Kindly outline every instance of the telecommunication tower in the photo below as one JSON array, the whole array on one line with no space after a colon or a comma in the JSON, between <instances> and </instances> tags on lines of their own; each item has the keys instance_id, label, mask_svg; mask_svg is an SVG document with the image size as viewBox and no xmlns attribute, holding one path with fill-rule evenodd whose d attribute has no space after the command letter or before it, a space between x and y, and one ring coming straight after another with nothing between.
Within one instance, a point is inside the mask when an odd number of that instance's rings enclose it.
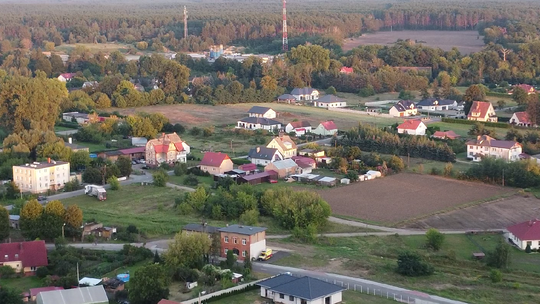
<instances>
[{"instance_id":1,"label":"telecommunication tower","mask_svg":"<svg viewBox=\"0 0 540 304\"><path fill-rule=\"evenodd\" d=\"M184 6L184 12L183 10L184 16L183 14L184 20L183 18L184 22L184 38L187 38L188 34L188 30L187 21L188 15L186 6Z\"/></svg>"},{"instance_id":2,"label":"telecommunication tower","mask_svg":"<svg viewBox=\"0 0 540 304\"><path fill-rule=\"evenodd\" d=\"M288 41L287 26L286 7L286 0L283 0L283 26L282 30L283 40L282 50L285 52L289 51L288 50Z\"/></svg>"}]
</instances>

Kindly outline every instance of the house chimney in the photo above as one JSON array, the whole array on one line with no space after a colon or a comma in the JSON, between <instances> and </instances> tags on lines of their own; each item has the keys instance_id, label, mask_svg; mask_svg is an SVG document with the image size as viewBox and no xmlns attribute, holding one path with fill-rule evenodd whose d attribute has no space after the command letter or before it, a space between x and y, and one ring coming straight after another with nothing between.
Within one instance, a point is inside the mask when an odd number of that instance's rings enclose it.
<instances>
[{"instance_id":1,"label":"house chimney","mask_svg":"<svg viewBox=\"0 0 540 304\"><path fill-rule=\"evenodd\" d=\"M68 143L71 144L72 144L72 139L70 136L68 139Z\"/></svg>"},{"instance_id":2,"label":"house chimney","mask_svg":"<svg viewBox=\"0 0 540 304\"><path fill-rule=\"evenodd\" d=\"M48 158L48 163L51 163L51 158Z\"/></svg>"},{"instance_id":3,"label":"house chimney","mask_svg":"<svg viewBox=\"0 0 540 304\"><path fill-rule=\"evenodd\" d=\"M256 150L258 154L259 152L260 154L260 146L258 146Z\"/></svg>"}]
</instances>

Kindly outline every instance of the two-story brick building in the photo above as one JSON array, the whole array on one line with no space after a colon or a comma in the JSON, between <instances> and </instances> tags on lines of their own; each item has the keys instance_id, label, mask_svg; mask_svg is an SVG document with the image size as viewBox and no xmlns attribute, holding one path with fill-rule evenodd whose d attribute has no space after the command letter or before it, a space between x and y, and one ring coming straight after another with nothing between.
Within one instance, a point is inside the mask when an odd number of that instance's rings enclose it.
<instances>
[{"instance_id":1,"label":"two-story brick building","mask_svg":"<svg viewBox=\"0 0 540 304\"><path fill-rule=\"evenodd\" d=\"M266 250L266 238L265 234L266 228L240 225L229 225L229 226L219 229L222 251L220 256L225 257L227 253L230 249L237 255L239 260L243 260L246 258L257 258L262 251Z\"/></svg>"}]
</instances>

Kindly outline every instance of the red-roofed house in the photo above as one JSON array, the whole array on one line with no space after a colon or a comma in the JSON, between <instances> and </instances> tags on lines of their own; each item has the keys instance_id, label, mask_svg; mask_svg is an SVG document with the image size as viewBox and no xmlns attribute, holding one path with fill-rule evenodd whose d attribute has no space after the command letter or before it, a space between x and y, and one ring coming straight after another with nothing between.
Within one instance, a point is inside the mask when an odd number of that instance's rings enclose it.
<instances>
[{"instance_id":1,"label":"red-roofed house","mask_svg":"<svg viewBox=\"0 0 540 304\"><path fill-rule=\"evenodd\" d=\"M202 171L207 172L213 175L223 174L224 173L233 170L233 162L227 154L219 152L206 152L203 157L199 165L199 167Z\"/></svg>"},{"instance_id":2,"label":"red-roofed house","mask_svg":"<svg viewBox=\"0 0 540 304\"><path fill-rule=\"evenodd\" d=\"M329 121L322 122L316 127L318 128L313 129L312 133L319 135L326 136L331 136L335 135L338 131L338 129L334 121L329 120Z\"/></svg>"},{"instance_id":3,"label":"red-roofed house","mask_svg":"<svg viewBox=\"0 0 540 304\"><path fill-rule=\"evenodd\" d=\"M44 241L30 241L28 242L6 243L0 244L0 266L10 266L18 273L22 271L28 275L34 275L37 268L48 265L47 253Z\"/></svg>"},{"instance_id":4,"label":"red-roofed house","mask_svg":"<svg viewBox=\"0 0 540 304\"><path fill-rule=\"evenodd\" d=\"M32 301L36 301L36 298L39 293L44 292L52 291L57 290L64 290L64 288L62 287L51 286L47 287L31 288L29 291L31 292L29 293L30 299L28 300Z\"/></svg>"},{"instance_id":5,"label":"red-roofed house","mask_svg":"<svg viewBox=\"0 0 540 304\"><path fill-rule=\"evenodd\" d=\"M145 154L146 148L144 145L143 147L139 147L124 149L118 150L120 151L122 155L128 156L129 158L133 160L136 159L141 159L145 157Z\"/></svg>"},{"instance_id":6,"label":"red-roofed house","mask_svg":"<svg viewBox=\"0 0 540 304\"><path fill-rule=\"evenodd\" d=\"M403 123L401 124L397 127L398 131L399 134L420 135L425 135L427 128L425 124L420 120L414 119L410 119L412 120L407 120Z\"/></svg>"},{"instance_id":7,"label":"red-roofed house","mask_svg":"<svg viewBox=\"0 0 540 304\"><path fill-rule=\"evenodd\" d=\"M185 163L187 160L187 156L190 152L190 147L175 133L167 134L163 133L160 138L149 140L146 145L146 164L153 166L157 166L164 162L171 163L180 162Z\"/></svg>"},{"instance_id":8,"label":"red-roofed house","mask_svg":"<svg viewBox=\"0 0 540 304\"><path fill-rule=\"evenodd\" d=\"M454 131L448 130L450 131L436 131L432 136L433 138L444 139L451 139L451 140L455 139L460 138L460 135L456 134Z\"/></svg>"},{"instance_id":9,"label":"red-roofed house","mask_svg":"<svg viewBox=\"0 0 540 304\"><path fill-rule=\"evenodd\" d=\"M511 124L519 126L524 126L528 127L533 125L531 121L527 112L514 112L509 122Z\"/></svg>"},{"instance_id":10,"label":"red-roofed house","mask_svg":"<svg viewBox=\"0 0 540 304\"><path fill-rule=\"evenodd\" d=\"M515 85L512 90L507 94L512 95L515 88L520 88L524 90L528 95L533 94L537 93L536 92L535 88L533 86L526 84L518 84L520 85Z\"/></svg>"},{"instance_id":11,"label":"red-roofed house","mask_svg":"<svg viewBox=\"0 0 540 304\"><path fill-rule=\"evenodd\" d=\"M62 82L67 82L71 80L72 78L76 76L76 73L62 73L64 74L60 74L57 79Z\"/></svg>"},{"instance_id":12,"label":"red-roofed house","mask_svg":"<svg viewBox=\"0 0 540 304\"><path fill-rule=\"evenodd\" d=\"M490 102L478 101L474 101L471 107L467 117L468 120L488 122L497 122L497 117L493 106Z\"/></svg>"},{"instance_id":13,"label":"red-roofed house","mask_svg":"<svg viewBox=\"0 0 540 304\"><path fill-rule=\"evenodd\" d=\"M347 74L349 74L353 73L353 68L351 67L343 67L340 69L340 73Z\"/></svg>"},{"instance_id":14,"label":"red-roofed house","mask_svg":"<svg viewBox=\"0 0 540 304\"><path fill-rule=\"evenodd\" d=\"M529 221L524 222L508 227L509 234L508 238L514 242L520 249L525 250L528 244L531 249L540 249L540 219L534 219Z\"/></svg>"}]
</instances>

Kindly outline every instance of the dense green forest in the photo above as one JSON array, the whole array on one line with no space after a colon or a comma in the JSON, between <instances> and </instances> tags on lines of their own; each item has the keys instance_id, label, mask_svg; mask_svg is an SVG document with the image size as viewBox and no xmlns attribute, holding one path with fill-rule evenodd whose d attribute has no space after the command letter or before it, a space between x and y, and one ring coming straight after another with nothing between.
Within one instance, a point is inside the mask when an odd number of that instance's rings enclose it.
<instances>
[{"instance_id":1,"label":"dense green forest","mask_svg":"<svg viewBox=\"0 0 540 304\"><path fill-rule=\"evenodd\" d=\"M58 46L64 43L121 42L130 43L145 41L155 50L196 51L207 49L209 45L237 43L255 45L252 41L269 43L281 37L281 1L186 1L180 2L165 0L147 1L13 1L0 1L0 41L8 41L12 47L42 47L47 40ZM533 28L540 18L540 2L523 0L509 1L482 0L478 1L465 1L461 0L409 2L391 0L382 2L373 0L361 1L344 0L336 1L291 1L288 5L289 37L307 36L320 36L340 44L343 38L374 31L384 30L417 29L462 30L481 29L492 26L506 26L507 20L519 20L517 27ZM188 7L188 25L190 37L183 39L183 5ZM11 47L3 42L1 49Z\"/></svg>"}]
</instances>

